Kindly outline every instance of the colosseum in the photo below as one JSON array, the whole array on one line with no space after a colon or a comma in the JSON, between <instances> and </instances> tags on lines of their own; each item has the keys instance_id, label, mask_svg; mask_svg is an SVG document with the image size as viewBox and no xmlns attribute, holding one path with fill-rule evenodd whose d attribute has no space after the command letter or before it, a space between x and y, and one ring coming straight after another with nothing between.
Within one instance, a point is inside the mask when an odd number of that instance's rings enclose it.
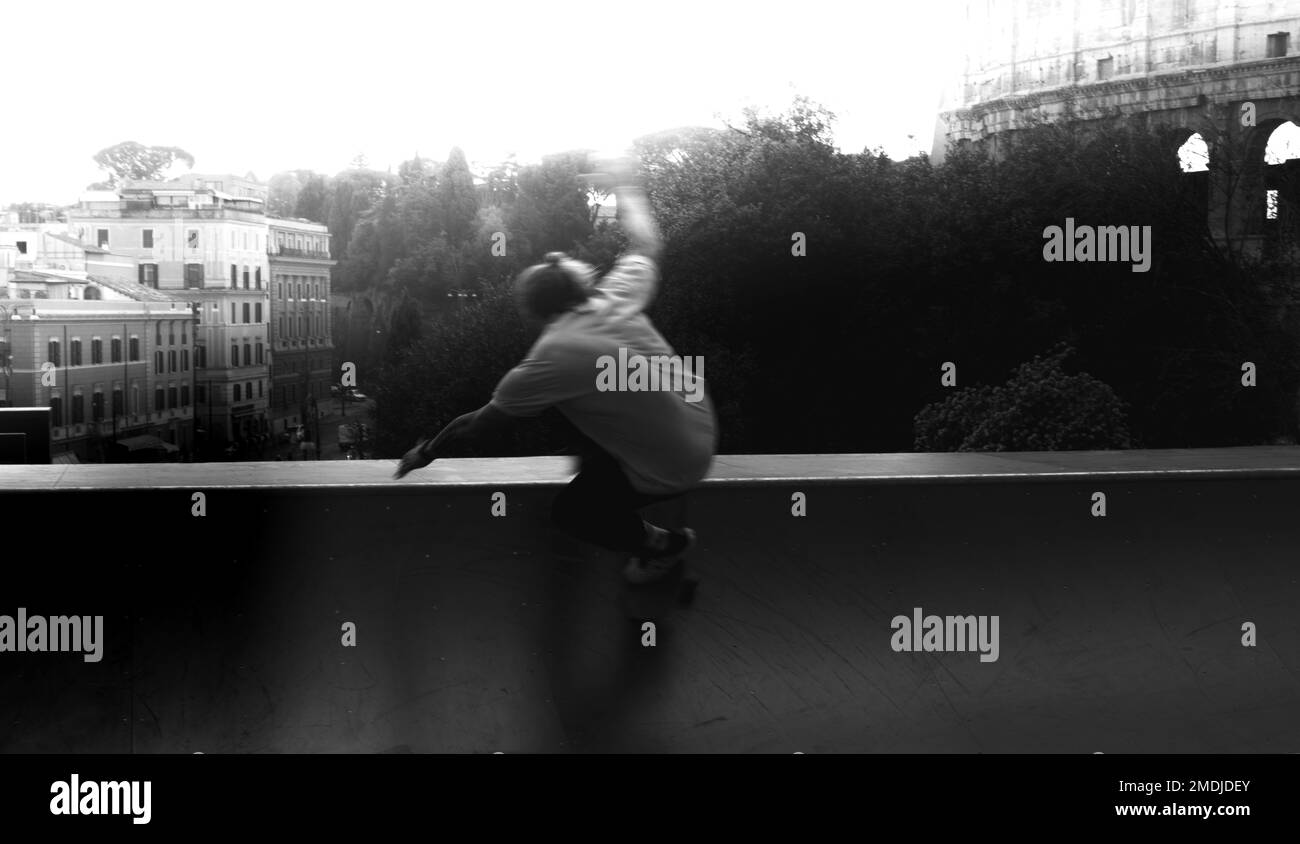
<instances>
[{"instance_id":1,"label":"colosseum","mask_svg":"<svg viewBox=\"0 0 1300 844\"><path fill-rule=\"evenodd\" d=\"M1267 243L1281 232L1300 233L1300 127L1300 71L1300 0L968 0L964 5L965 69L944 96L931 158L938 163L955 147L975 141L996 154L1018 131L1042 121L1124 120L1145 127L1177 127L1178 144L1170 153L1170 162L1206 180L1207 211L1215 236L1240 242Z\"/></svg>"}]
</instances>

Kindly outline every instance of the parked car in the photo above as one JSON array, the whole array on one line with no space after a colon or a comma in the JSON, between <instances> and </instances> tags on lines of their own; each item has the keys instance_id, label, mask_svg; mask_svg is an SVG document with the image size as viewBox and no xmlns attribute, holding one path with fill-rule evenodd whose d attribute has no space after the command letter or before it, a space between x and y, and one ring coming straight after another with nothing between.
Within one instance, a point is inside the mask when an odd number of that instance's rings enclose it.
<instances>
[{"instance_id":1,"label":"parked car","mask_svg":"<svg viewBox=\"0 0 1300 844\"><path fill-rule=\"evenodd\" d=\"M368 400L368 396L361 392L355 389L350 389L347 394L347 400L355 402L363 402Z\"/></svg>"}]
</instances>

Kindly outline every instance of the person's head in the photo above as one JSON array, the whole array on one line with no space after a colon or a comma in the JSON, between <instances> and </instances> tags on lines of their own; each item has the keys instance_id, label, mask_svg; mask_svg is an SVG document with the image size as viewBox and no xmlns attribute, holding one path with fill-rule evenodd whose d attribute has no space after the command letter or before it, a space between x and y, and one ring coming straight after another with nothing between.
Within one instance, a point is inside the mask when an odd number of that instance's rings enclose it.
<instances>
[{"instance_id":1,"label":"person's head","mask_svg":"<svg viewBox=\"0 0 1300 844\"><path fill-rule=\"evenodd\" d=\"M521 314L529 321L543 324L585 302L591 295L595 279L595 269L584 262L571 258L560 252L551 252L546 255L543 262L525 269L516 279L514 287L516 298Z\"/></svg>"}]
</instances>

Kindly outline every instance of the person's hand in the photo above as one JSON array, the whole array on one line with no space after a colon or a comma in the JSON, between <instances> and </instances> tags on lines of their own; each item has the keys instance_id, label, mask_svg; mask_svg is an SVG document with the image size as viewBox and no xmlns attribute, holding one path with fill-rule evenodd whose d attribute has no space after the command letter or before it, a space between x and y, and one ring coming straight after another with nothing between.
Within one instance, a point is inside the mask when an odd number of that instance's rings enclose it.
<instances>
[{"instance_id":1,"label":"person's hand","mask_svg":"<svg viewBox=\"0 0 1300 844\"><path fill-rule=\"evenodd\" d=\"M589 158L589 164L594 172L582 174L582 177L592 182L594 186L602 190L613 192L614 188L638 184L639 161L631 155L602 156L594 155Z\"/></svg>"},{"instance_id":2,"label":"person's hand","mask_svg":"<svg viewBox=\"0 0 1300 844\"><path fill-rule=\"evenodd\" d=\"M432 441L422 440L402 457L395 478L400 479L411 471L428 465L434 460L439 448L443 443L461 436L469 429L474 417L472 413L457 417L445 426Z\"/></svg>"},{"instance_id":3,"label":"person's hand","mask_svg":"<svg viewBox=\"0 0 1300 844\"><path fill-rule=\"evenodd\" d=\"M431 443L426 439L421 439L416 446L404 454L400 461L394 477L400 479L410 472L429 465L434 459L431 455L431 449L426 447Z\"/></svg>"}]
</instances>

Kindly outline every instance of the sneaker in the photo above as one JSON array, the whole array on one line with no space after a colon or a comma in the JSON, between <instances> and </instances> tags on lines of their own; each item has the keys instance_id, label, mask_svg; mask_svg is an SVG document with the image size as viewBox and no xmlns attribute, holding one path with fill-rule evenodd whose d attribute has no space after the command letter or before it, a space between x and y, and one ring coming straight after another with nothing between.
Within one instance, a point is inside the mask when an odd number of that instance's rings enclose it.
<instances>
[{"instance_id":1,"label":"sneaker","mask_svg":"<svg viewBox=\"0 0 1300 844\"><path fill-rule=\"evenodd\" d=\"M672 530L667 548L662 551L650 552L646 551L630 558L624 572L625 580L632 584L642 584L651 583L662 579L672 572L681 562L682 555L695 545L696 535L692 529L686 528L681 530Z\"/></svg>"}]
</instances>

